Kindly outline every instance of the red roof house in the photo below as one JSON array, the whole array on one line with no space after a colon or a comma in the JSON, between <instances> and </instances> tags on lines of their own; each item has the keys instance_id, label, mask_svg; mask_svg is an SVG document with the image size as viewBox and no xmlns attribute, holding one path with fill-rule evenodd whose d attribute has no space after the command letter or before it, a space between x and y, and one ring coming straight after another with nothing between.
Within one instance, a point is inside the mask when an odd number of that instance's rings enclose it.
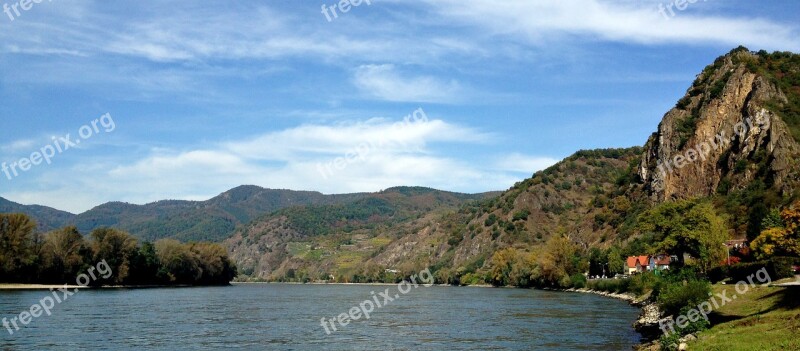
<instances>
[{"instance_id":1,"label":"red roof house","mask_svg":"<svg viewBox=\"0 0 800 351\"><path fill-rule=\"evenodd\" d=\"M648 268L649 264L649 256L632 256L627 258L626 264L627 266L627 273L632 274L645 272Z\"/></svg>"}]
</instances>

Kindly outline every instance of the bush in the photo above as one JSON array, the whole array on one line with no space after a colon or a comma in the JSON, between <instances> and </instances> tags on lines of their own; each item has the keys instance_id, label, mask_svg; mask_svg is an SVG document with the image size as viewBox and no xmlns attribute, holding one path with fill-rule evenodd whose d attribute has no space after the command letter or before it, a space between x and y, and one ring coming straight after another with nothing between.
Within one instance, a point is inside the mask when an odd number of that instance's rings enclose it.
<instances>
[{"instance_id":1,"label":"bush","mask_svg":"<svg viewBox=\"0 0 800 351\"><path fill-rule=\"evenodd\" d=\"M661 337L659 341L663 350L675 350L670 346L679 344L679 339L686 335L700 332L710 328L710 322L704 318L699 318L695 323L690 320L687 320L687 324L685 328L681 328L676 324L674 324L675 329L675 333L666 334ZM679 315L683 316L687 316L694 307L692 306L686 306L680 310Z\"/></svg>"},{"instance_id":2,"label":"bush","mask_svg":"<svg viewBox=\"0 0 800 351\"><path fill-rule=\"evenodd\" d=\"M586 277L582 274L575 274L570 277L571 282L571 286L576 289L582 289L586 287L587 285L587 281Z\"/></svg>"},{"instance_id":3,"label":"bush","mask_svg":"<svg viewBox=\"0 0 800 351\"><path fill-rule=\"evenodd\" d=\"M605 279L603 280L595 280L588 282L587 287L592 290L601 291L611 293L624 293L628 291L630 284L630 279Z\"/></svg>"},{"instance_id":4,"label":"bush","mask_svg":"<svg viewBox=\"0 0 800 351\"><path fill-rule=\"evenodd\" d=\"M800 263L800 259L796 258L786 257L773 257L768 263L768 271L772 279L775 280L794 277L793 265Z\"/></svg>"},{"instance_id":5,"label":"bush","mask_svg":"<svg viewBox=\"0 0 800 351\"><path fill-rule=\"evenodd\" d=\"M731 266L720 266L713 269L708 272L708 278L712 284L715 284L722 281L726 279L730 276L730 270Z\"/></svg>"},{"instance_id":6,"label":"bush","mask_svg":"<svg viewBox=\"0 0 800 351\"><path fill-rule=\"evenodd\" d=\"M723 280L728 279L732 282L747 281L750 277L755 276L758 271L766 268L768 274L771 280L776 280L793 277L794 274L792 266L800 261L798 258L784 257L774 257L767 261L761 261L749 263L742 263L727 267L719 267L714 269L709 272L709 279L715 283Z\"/></svg>"},{"instance_id":7,"label":"bush","mask_svg":"<svg viewBox=\"0 0 800 351\"><path fill-rule=\"evenodd\" d=\"M637 295L642 295L648 291L653 290L658 286L661 280L658 276L651 272L647 272L645 273L636 275L630 279L630 284L628 288L628 291Z\"/></svg>"},{"instance_id":8,"label":"bush","mask_svg":"<svg viewBox=\"0 0 800 351\"><path fill-rule=\"evenodd\" d=\"M702 280L693 279L680 282L667 282L659 287L657 302L666 315L678 315L684 307L694 308L701 303L707 300L711 290L710 283Z\"/></svg>"}]
</instances>

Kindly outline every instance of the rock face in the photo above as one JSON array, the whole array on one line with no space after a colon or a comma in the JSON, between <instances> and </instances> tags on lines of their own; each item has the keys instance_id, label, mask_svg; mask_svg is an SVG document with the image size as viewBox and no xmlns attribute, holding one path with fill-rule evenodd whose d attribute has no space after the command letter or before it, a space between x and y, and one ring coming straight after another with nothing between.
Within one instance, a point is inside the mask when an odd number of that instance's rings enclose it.
<instances>
[{"instance_id":1,"label":"rock face","mask_svg":"<svg viewBox=\"0 0 800 351\"><path fill-rule=\"evenodd\" d=\"M800 148L783 119L774 113L774 106L787 103L787 97L773 82L749 69L747 63L759 59L756 55L744 50L739 50L721 58L703 71L678 105L666 114L657 131L648 140L638 173L653 201L659 201L712 195L720 191L742 189L758 178L777 189L784 195L791 194L798 183L798 157Z\"/></svg>"}]
</instances>

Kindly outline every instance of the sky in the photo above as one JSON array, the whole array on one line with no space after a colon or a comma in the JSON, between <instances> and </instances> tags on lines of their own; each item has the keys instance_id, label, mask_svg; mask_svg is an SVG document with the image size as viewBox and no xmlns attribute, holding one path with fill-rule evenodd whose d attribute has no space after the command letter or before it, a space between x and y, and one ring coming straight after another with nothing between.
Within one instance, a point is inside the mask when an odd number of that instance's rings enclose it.
<instances>
[{"instance_id":1,"label":"sky","mask_svg":"<svg viewBox=\"0 0 800 351\"><path fill-rule=\"evenodd\" d=\"M268 1L84 1L46 0L33 3L0 0L5 12L0 17L0 196L24 204L41 204L78 214L110 200L141 204L166 199L205 200L240 185L334 193L372 192L403 184L472 193L505 189L581 149L641 146L704 67L740 44L754 50L800 52L800 1L689 0L566 0L562 1L430 0L349 0L340 8L334 0Z\"/></svg>"}]
</instances>

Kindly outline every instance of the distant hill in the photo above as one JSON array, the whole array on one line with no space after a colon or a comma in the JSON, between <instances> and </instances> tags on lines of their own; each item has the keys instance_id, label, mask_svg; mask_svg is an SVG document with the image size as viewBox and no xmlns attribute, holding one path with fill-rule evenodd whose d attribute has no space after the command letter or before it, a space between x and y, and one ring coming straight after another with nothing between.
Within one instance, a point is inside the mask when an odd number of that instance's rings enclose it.
<instances>
[{"instance_id":1,"label":"distant hill","mask_svg":"<svg viewBox=\"0 0 800 351\"><path fill-rule=\"evenodd\" d=\"M116 202L108 203L92 209L75 217L72 222L84 233L101 226L120 228L144 240L153 241L163 238L172 238L183 241L221 241L230 236L237 226L247 223L258 216L291 206L342 203L362 198L365 194L326 195L316 192L265 189L256 186L241 186L223 193L207 201L186 201L168 200L142 205L134 205Z\"/></svg>"},{"instance_id":2,"label":"distant hill","mask_svg":"<svg viewBox=\"0 0 800 351\"><path fill-rule=\"evenodd\" d=\"M35 219L40 226L40 230L45 231L69 225L75 225L82 233L87 234L98 227L112 227L124 230L142 240L153 241L164 238L171 238L186 242L193 241L207 241L220 242L230 237L237 227L248 223L257 217L290 207L331 205L350 203L371 196L367 193L327 195L317 192L267 189L256 186L239 186L206 201L192 201L166 200L143 205L137 205L119 202L112 202L101 205L77 215L42 206L30 206L22 205L0 198L0 213L17 212L27 213ZM440 192L432 189L405 187L399 187L384 191L388 194L399 193L415 194L421 197L431 197L430 203L442 202L455 204L471 199L474 195L447 193L452 194L442 199L436 198ZM427 205L421 201L418 205L422 208Z\"/></svg>"},{"instance_id":3,"label":"distant hill","mask_svg":"<svg viewBox=\"0 0 800 351\"><path fill-rule=\"evenodd\" d=\"M286 208L261 217L236 232L234 236L226 242L241 271L249 275L254 274L269 278L275 270L284 273L291 269L291 261L298 257L311 259L318 263L327 265L355 267L369 259L370 251L414 233L412 228L428 216L438 216L468 203L473 203L496 197L499 192L469 195L419 187L396 187L372 194L351 202L337 204L301 206Z\"/></svg>"},{"instance_id":4,"label":"distant hill","mask_svg":"<svg viewBox=\"0 0 800 351\"><path fill-rule=\"evenodd\" d=\"M16 203L0 197L0 213L24 213L28 214L37 220L40 230L45 231L55 229L62 226L66 223L73 219L75 215L71 213L43 206L33 205L24 205Z\"/></svg>"}]
</instances>

